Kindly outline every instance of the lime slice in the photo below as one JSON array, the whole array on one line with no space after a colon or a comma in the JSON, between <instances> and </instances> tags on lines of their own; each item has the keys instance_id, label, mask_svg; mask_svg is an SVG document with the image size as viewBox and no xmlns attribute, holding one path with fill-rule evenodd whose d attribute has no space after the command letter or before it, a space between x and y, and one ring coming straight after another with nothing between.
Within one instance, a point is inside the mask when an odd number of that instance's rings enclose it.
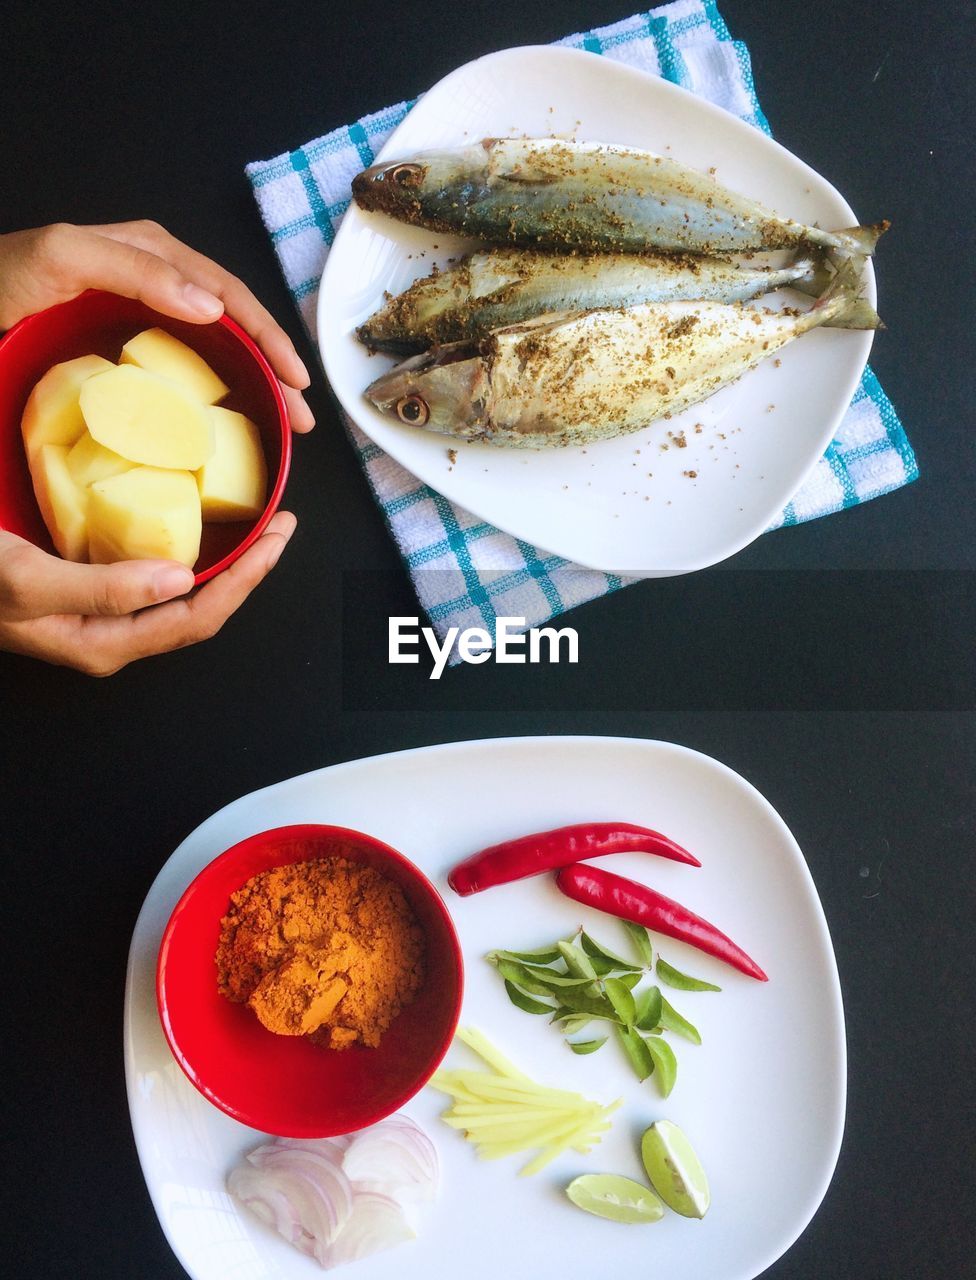
<instances>
[{"instance_id":1,"label":"lime slice","mask_svg":"<svg viewBox=\"0 0 976 1280\"><path fill-rule=\"evenodd\" d=\"M703 1218L710 1204L710 1195L707 1177L697 1156L684 1132L672 1122L664 1120L655 1123L644 1133L641 1145L642 1160L651 1183L666 1205L677 1213L687 1217Z\"/></svg>"},{"instance_id":2,"label":"lime slice","mask_svg":"<svg viewBox=\"0 0 976 1280\"><path fill-rule=\"evenodd\" d=\"M587 1174L576 1178L566 1189L566 1194L575 1205L588 1213L622 1223L649 1223L658 1221L663 1215L664 1210L660 1201L649 1189L626 1177L609 1174Z\"/></svg>"}]
</instances>

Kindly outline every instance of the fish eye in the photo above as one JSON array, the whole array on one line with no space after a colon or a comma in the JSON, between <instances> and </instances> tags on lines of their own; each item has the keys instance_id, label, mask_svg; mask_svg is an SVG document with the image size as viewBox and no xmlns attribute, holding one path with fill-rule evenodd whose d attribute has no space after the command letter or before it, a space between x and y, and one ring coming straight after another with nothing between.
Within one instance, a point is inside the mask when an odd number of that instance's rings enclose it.
<instances>
[{"instance_id":1,"label":"fish eye","mask_svg":"<svg viewBox=\"0 0 976 1280\"><path fill-rule=\"evenodd\" d=\"M406 187L419 185L423 178L424 170L422 166L410 163L397 165L388 171L388 175L392 181L398 185Z\"/></svg>"},{"instance_id":2,"label":"fish eye","mask_svg":"<svg viewBox=\"0 0 976 1280\"><path fill-rule=\"evenodd\" d=\"M395 407L398 418L405 424L423 426L429 421L429 406L423 398L415 394L401 397Z\"/></svg>"}]
</instances>

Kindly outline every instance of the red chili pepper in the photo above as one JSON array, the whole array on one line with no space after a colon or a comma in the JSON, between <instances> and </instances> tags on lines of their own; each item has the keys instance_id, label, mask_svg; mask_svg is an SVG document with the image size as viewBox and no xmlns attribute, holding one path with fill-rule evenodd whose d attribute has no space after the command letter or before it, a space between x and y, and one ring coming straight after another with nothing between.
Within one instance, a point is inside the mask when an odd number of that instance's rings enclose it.
<instances>
[{"instance_id":1,"label":"red chili pepper","mask_svg":"<svg viewBox=\"0 0 976 1280\"><path fill-rule=\"evenodd\" d=\"M550 831L537 833L492 846L475 853L457 865L448 876L448 882L457 893L464 896L498 885L578 862L584 859L620 852L644 851L697 867L701 865L694 856L664 835L643 827L625 823L601 822L571 825Z\"/></svg>"},{"instance_id":2,"label":"red chili pepper","mask_svg":"<svg viewBox=\"0 0 976 1280\"><path fill-rule=\"evenodd\" d=\"M740 947L714 926L676 902L642 884L597 868L577 864L563 868L557 875L557 885L563 893L579 902L687 943L729 964L743 973L760 981L768 981L767 975Z\"/></svg>"}]
</instances>

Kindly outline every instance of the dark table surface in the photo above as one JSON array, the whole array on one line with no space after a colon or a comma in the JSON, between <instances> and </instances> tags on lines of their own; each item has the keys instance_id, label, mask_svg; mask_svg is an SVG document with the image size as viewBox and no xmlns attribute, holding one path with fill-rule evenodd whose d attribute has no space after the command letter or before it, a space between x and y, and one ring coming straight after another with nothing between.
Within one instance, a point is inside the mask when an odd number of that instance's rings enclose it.
<instances>
[{"instance_id":1,"label":"dark table surface","mask_svg":"<svg viewBox=\"0 0 976 1280\"><path fill-rule=\"evenodd\" d=\"M221 805L255 788L336 761L434 742L523 733L605 733L664 738L708 752L742 773L768 797L798 837L820 892L838 958L848 1023L850 1083L847 1131L834 1182L809 1229L768 1274L789 1279L957 1277L965 1273L973 1159L972 1057L974 760L974 525L971 390L972 207L973 3L769 4L723 0L723 17L752 52L758 94L777 138L835 184L863 217L893 220L877 264L886 324L871 359L919 454L921 482L862 507L764 537L725 566L692 577L645 583L574 612L581 652L579 667L461 667L434 685L417 668L385 666L386 616L414 611L410 586L318 375L310 395L319 429L298 443L286 504L300 515L299 531L274 574L213 642L96 680L0 654L3 1009L5 1060L3 1272L34 1277L177 1277L183 1274L160 1232L137 1165L124 1094L120 1029L126 950L138 909L160 865L184 836ZM185 8L37 2L7 6L0 43L0 228L151 217L244 277L310 356L241 170L381 105L416 94L458 64L508 44L540 42L628 15L623 0L575 0L545 9L514 0L404 5L201 3Z\"/></svg>"}]
</instances>

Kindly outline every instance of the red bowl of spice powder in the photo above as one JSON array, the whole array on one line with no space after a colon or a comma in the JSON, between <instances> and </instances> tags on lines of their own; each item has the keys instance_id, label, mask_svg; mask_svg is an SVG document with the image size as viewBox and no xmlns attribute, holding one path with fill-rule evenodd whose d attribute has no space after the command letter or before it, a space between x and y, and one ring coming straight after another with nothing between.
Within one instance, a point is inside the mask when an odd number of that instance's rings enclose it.
<instances>
[{"instance_id":1,"label":"red bowl of spice powder","mask_svg":"<svg viewBox=\"0 0 976 1280\"><path fill-rule=\"evenodd\" d=\"M163 936L157 967L157 1001L162 1026L171 1050L186 1075L208 1100L238 1121L266 1133L292 1137L328 1137L360 1129L396 1111L426 1083L448 1049L459 1018L463 984L462 952L448 910L431 881L402 854L366 834L338 827L305 825L278 828L249 837L210 862L189 885L173 912Z\"/></svg>"}]
</instances>

